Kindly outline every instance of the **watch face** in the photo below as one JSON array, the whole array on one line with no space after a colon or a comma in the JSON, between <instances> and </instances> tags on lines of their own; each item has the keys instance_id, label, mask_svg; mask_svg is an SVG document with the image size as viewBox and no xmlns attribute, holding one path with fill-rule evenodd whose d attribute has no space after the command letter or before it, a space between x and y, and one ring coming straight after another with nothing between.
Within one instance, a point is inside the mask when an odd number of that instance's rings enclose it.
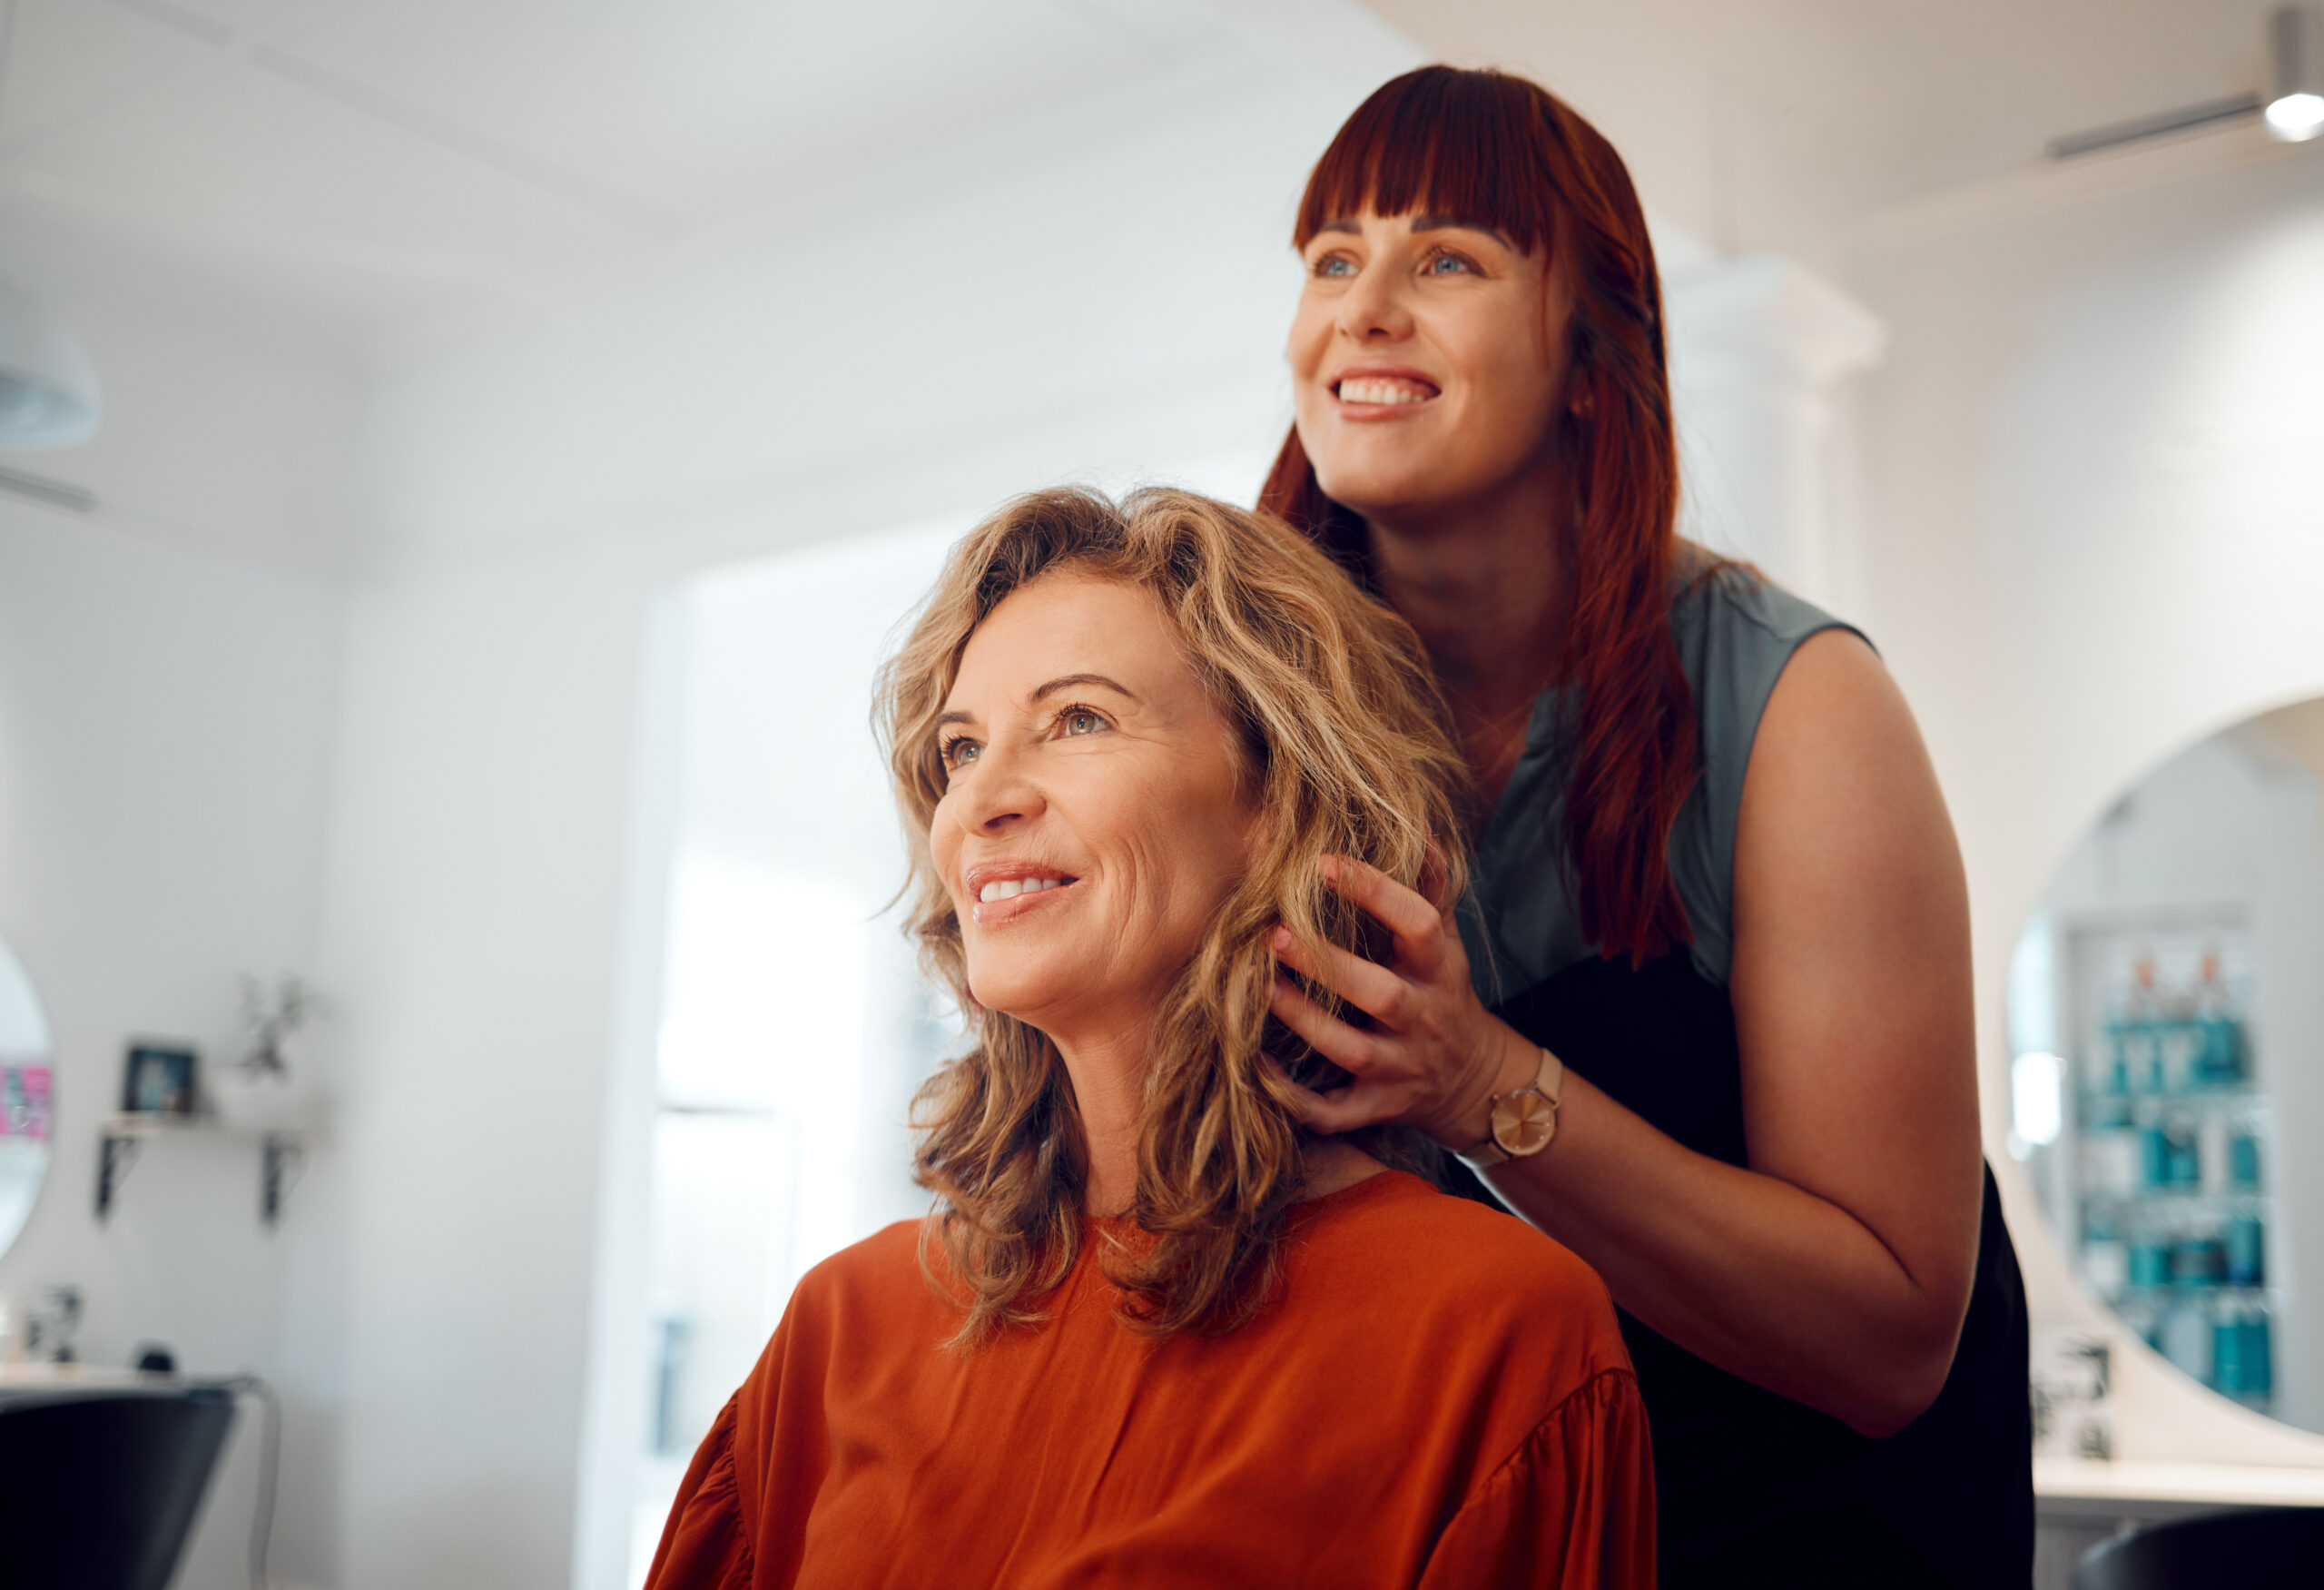
<instances>
[{"instance_id":1,"label":"watch face","mask_svg":"<svg viewBox=\"0 0 2324 1590\"><path fill-rule=\"evenodd\" d=\"M1494 1104L1492 1120L1492 1135L1496 1143L1512 1158L1536 1153L1549 1142L1555 1130L1555 1105L1539 1091L1528 1089L1502 1098Z\"/></svg>"}]
</instances>

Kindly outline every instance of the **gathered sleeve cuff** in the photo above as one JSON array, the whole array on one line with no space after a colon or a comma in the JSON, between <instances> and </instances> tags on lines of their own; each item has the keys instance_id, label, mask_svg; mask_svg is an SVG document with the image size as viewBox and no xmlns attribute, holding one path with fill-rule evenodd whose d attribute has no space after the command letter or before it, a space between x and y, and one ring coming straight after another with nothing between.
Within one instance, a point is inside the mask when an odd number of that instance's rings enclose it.
<instances>
[{"instance_id":1,"label":"gathered sleeve cuff","mask_svg":"<svg viewBox=\"0 0 2324 1590\"><path fill-rule=\"evenodd\" d=\"M1557 1590L1653 1590L1656 1584L1656 1519L1649 1435L1634 1377L1625 1368L1595 1376L1535 1427L1515 1453L1476 1486L1441 1536L1420 1581L1421 1589L1553 1587Z\"/></svg>"},{"instance_id":2,"label":"gathered sleeve cuff","mask_svg":"<svg viewBox=\"0 0 2324 1590\"><path fill-rule=\"evenodd\" d=\"M734 1445L738 1402L730 1398L699 1448L681 1483L645 1585L646 1590L749 1590L753 1574L752 1544L742 1507Z\"/></svg>"}]
</instances>

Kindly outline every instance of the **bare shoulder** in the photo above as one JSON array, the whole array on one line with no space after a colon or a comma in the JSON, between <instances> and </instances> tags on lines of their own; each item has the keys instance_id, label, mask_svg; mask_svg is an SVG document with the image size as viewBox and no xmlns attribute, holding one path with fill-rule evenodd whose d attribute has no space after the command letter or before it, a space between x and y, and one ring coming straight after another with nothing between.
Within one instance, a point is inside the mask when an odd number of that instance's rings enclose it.
<instances>
[{"instance_id":1,"label":"bare shoulder","mask_svg":"<svg viewBox=\"0 0 2324 1590\"><path fill-rule=\"evenodd\" d=\"M1830 766L1897 755L1927 766L1919 732L1905 696L1877 653L1859 636L1844 628L1821 630L1799 645L1777 677L1752 743L1749 776L1787 774L1803 764Z\"/></svg>"},{"instance_id":2,"label":"bare shoulder","mask_svg":"<svg viewBox=\"0 0 2324 1590\"><path fill-rule=\"evenodd\" d=\"M1784 897L1806 908L1827 908L1853 894L1958 891L1961 870L1955 840L1932 761L1903 692L1872 647L1853 633L1835 629L1816 635L1801 645L1780 675L1754 737L1738 816L1735 867L1738 935Z\"/></svg>"}]
</instances>

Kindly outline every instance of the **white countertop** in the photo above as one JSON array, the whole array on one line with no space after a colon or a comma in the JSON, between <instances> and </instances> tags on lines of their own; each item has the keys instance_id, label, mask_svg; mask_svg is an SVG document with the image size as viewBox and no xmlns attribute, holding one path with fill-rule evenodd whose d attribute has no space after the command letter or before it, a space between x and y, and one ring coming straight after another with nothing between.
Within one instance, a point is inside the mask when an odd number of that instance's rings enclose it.
<instances>
[{"instance_id":1,"label":"white countertop","mask_svg":"<svg viewBox=\"0 0 2324 1590\"><path fill-rule=\"evenodd\" d=\"M150 1376L135 1369L72 1364L23 1361L0 1364L0 1388L136 1386L157 1382L163 1378Z\"/></svg>"},{"instance_id":2,"label":"white countertop","mask_svg":"<svg viewBox=\"0 0 2324 1590\"><path fill-rule=\"evenodd\" d=\"M2036 1457L2034 1463L2035 1492L2041 1497L2180 1502L2222 1506L2324 1506L2324 1468L2138 1461L2102 1462Z\"/></svg>"}]
</instances>

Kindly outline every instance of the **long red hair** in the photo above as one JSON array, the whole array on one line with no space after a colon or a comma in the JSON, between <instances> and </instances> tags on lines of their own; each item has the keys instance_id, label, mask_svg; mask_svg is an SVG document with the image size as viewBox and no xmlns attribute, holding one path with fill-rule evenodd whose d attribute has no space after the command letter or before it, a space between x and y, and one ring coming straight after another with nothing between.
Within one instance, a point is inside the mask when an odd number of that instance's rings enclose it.
<instances>
[{"instance_id":1,"label":"long red hair","mask_svg":"<svg viewBox=\"0 0 2324 1590\"><path fill-rule=\"evenodd\" d=\"M1562 415L1567 455L1577 461L1571 518L1541 529L1559 538L1570 589L1553 672L1566 690L1564 841L1582 932L1602 954L1648 961L1691 937L1667 863L1668 835L1699 772L1695 712L1669 625L1676 568L1678 479L1659 278L1644 217L1627 169L1610 144L1579 114L1536 84L1504 74L1434 65L1405 74L1379 88L1353 114L1317 163L1301 202L1293 242L1301 251L1326 222L1364 212L1449 214L1497 228L1521 250L1545 249L1566 270L1573 290L1569 377L1580 412ZM1260 501L1360 570L1367 560L1362 520L1323 493L1295 425L1265 484Z\"/></svg>"}]
</instances>

